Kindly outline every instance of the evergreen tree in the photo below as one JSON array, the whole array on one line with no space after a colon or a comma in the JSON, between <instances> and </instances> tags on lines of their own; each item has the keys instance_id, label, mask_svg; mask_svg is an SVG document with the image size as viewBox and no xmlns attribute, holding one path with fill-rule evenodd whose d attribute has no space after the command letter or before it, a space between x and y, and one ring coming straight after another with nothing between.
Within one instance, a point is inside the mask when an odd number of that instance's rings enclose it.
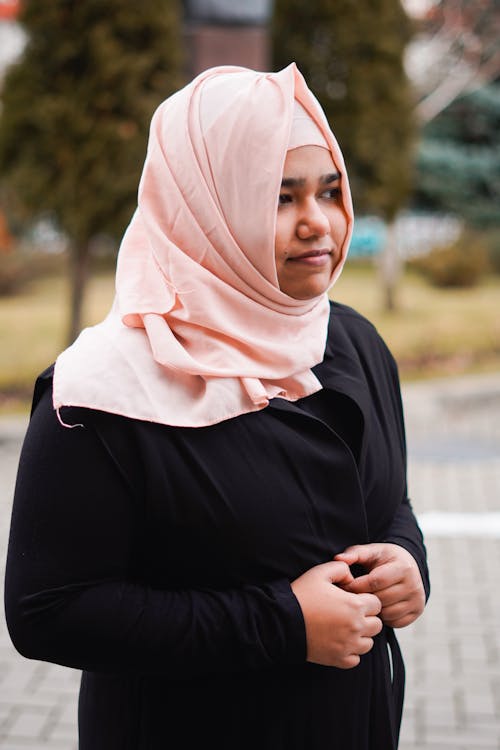
<instances>
[{"instance_id":1,"label":"evergreen tree","mask_svg":"<svg viewBox=\"0 0 500 750\"><path fill-rule=\"evenodd\" d=\"M320 101L343 150L349 172L355 208L358 213L375 213L390 222L407 199L412 181L414 122L411 90L403 69L403 53L411 32L410 23L401 6L400 0L372 0L368 3L357 0L311 0L307 4L300 0L276 0L272 31L272 38L275 70L295 61Z\"/></svg>"},{"instance_id":2,"label":"evergreen tree","mask_svg":"<svg viewBox=\"0 0 500 750\"><path fill-rule=\"evenodd\" d=\"M120 238L135 208L138 182L145 155L148 126L155 107L181 84L180 8L175 0L143 0L139 3L122 0L42 0L24 0L20 20L28 36L28 42L21 60L10 68L3 85L0 127L0 163L1 175L26 218L34 218L43 213L50 213L70 238L72 263L72 306L69 339L73 339L80 329L82 298L88 263L90 242L95 235L106 232Z\"/></svg>"},{"instance_id":3,"label":"evergreen tree","mask_svg":"<svg viewBox=\"0 0 500 750\"><path fill-rule=\"evenodd\" d=\"M471 225L481 228L498 227L500 222L500 80L456 100L424 128L418 153L416 188L414 202L417 207L454 213L462 217Z\"/></svg>"}]
</instances>

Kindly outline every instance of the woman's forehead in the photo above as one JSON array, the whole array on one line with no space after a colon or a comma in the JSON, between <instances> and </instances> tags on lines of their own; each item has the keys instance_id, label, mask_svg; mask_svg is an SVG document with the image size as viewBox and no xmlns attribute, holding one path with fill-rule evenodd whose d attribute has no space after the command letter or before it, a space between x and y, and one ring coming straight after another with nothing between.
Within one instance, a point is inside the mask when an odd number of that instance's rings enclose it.
<instances>
[{"instance_id":1,"label":"woman's forehead","mask_svg":"<svg viewBox=\"0 0 500 750\"><path fill-rule=\"evenodd\" d=\"M319 146L308 145L292 149L287 152L284 164L283 173L283 177L293 177L299 179L321 179L334 173L338 174L339 170L335 164L333 157L329 149Z\"/></svg>"}]
</instances>

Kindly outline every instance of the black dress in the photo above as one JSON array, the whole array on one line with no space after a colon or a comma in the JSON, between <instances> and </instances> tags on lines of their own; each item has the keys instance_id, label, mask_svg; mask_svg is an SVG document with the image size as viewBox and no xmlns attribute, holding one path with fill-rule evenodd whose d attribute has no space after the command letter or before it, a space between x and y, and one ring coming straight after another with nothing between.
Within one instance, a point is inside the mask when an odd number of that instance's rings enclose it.
<instances>
[{"instance_id":1,"label":"black dress","mask_svg":"<svg viewBox=\"0 0 500 750\"><path fill-rule=\"evenodd\" d=\"M83 670L79 708L80 750L157 750L204 747L262 750L389 750L397 746L404 680L403 663L392 630L385 627L357 668L344 670L306 663L305 623L289 582L312 566L327 561L350 544L385 540L403 545L416 559L429 595L425 548L406 493L405 442L397 371L393 358L371 324L349 308L333 304L325 360L314 369L324 390L293 404L277 398L266 409L203 428L170 427L73 407L62 410L64 422L85 425L71 429L61 426L51 407L51 369L38 379L32 416L21 455L13 511L6 577L6 613L12 641L23 655Z\"/></svg>"}]
</instances>

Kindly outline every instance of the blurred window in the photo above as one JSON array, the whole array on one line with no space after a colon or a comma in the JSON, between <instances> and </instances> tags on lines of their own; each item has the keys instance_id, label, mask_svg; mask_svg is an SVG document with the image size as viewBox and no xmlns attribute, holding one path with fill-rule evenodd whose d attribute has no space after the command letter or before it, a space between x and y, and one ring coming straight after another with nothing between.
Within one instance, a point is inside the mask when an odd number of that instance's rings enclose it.
<instances>
[{"instance_id":1,"label":"blurred window","mask_svg":"<svg viewBox=\"0 0 500 750\"><path fill-rule=\"evenodd\" d=\"M184 4L187 20L197 22L217 24L263 25L269 21L272 10L272 0L185 0Z\"/></svg>"}]
</instances>

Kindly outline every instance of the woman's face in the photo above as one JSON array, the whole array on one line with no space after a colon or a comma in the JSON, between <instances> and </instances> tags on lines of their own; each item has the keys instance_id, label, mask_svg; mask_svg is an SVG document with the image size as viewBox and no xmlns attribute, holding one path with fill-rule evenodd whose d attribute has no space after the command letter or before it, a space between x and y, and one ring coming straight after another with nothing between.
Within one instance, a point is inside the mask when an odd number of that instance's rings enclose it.
<instances>
[{"instance_id":1,"label":"woman's face","mask_svg":"<svg viewBox=\"0 0 500 750\"><path fill-rule=\"evenodd\" d=\"M275 260L280 290L295 299L306 300L322 294L328 289L333 271L339 262L341 249L347 230L347 219L343 207L341 193L341 177L328 150L319 146L305 146L290 150L285 160L277 216L275 240Z\"/></svg>"}]
</instances>

